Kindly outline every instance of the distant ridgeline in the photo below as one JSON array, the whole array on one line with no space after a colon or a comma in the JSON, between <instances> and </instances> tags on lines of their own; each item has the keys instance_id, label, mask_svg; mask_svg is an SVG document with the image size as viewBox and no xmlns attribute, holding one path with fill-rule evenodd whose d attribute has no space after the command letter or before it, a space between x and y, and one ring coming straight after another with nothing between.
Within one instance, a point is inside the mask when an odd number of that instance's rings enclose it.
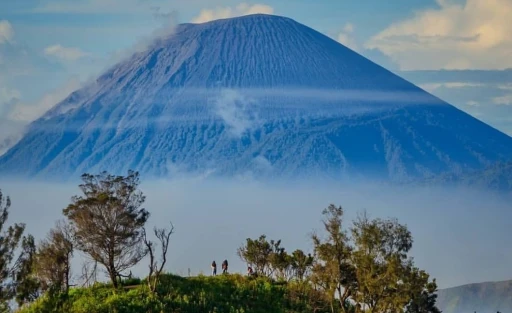
<instances>
[{"instance_id":1,"label":"distant ridgeline","mask_svg":"<svg viewBox=\"0 0 512 313\"><path fill-rule=\"evenodd\" d=\"M444 289L438 291L438 297L437 301L439 309L444 313L468 313L475 312L479 313L494 312L512 312L512 280L507 281L495 282L488 282L471 284Z\"/></svg>"}]
</instances>

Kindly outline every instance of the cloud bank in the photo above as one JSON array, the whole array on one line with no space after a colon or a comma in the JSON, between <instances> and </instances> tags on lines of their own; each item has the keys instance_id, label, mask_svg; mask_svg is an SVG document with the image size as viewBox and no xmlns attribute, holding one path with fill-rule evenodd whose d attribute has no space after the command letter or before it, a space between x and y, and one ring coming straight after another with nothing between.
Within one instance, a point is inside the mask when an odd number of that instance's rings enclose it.
<instances>
[{"instance_id":1,"label":"cloud bank","mask_svg":"<svg viewBox=\"0 0 512 313\"><path fill-rule=\"evenodd\" d=\"M14 105L7 115L8 118L12 120L28 123L38 118L50 109L63 100L74 91L80 88L83 85L77 77L72 77L62 86L46 93L41 98L34 102L22 102L20 101Z\"/></svg>"},{"instance_id":2,"label":"cloud bank","mask_svg":"<svg viewBox=\"0 0 512 313\"><path fill-rule=\"evenodd\" d=\"M512 24L509 19L512 14L512 2L508 0L468 0L464 1L448 0L437 0L438 8L425 10L415 13L413 17L393 24L371 38L364 46L370 49L377 48L397 62L402 70L421 69L467 69L472 68L503 69L512 67Z\"/></svg>"},{"instance_id":3,"label":"cloud bank","mask_svg":"<svg viewBox=\"0 0 512 313\"><path fill-rule=\"evenodd\" d=\"M224 180L205 181L192 176L177 180L144 181L140 187L147 197L145 206L151 213L148 227L166 225L169 220L177 227L172 239L167 270L185 275L190 267L193 276L203 271L207 273L212 260L229 259L232 272L244 272L244 265L236 255L236 250L248 236L253 238L263 234L275 239L282 239L285 247L289 250L299 248L311 251L311 242L308 236L314 229L321 229L321 211L331 203L342 205L347 211L347 223L363 210L367 210L371 217L396 217L410 228L414 237L413 255L418 265L432 274L438 281L441 288L472 282L503 279L512 276L512 251L498 248L507 246L512 217L507 200L481 190L434 188L389 187L366 182L354 182L349 185L316 181L298 181L282 183ZM62 210L69 203L71 196L79 193L78 184L51 184L47 182L9 182L0 180L0 186L5 195L9 195L13 201L10 222L27 222L27 231L40 238L51 228L56 220L62 218ZM133 270L135 275L146 275L146 265L142 264ZM267 163L262 158L255 162Z\"/></svg>"}]
</instances>

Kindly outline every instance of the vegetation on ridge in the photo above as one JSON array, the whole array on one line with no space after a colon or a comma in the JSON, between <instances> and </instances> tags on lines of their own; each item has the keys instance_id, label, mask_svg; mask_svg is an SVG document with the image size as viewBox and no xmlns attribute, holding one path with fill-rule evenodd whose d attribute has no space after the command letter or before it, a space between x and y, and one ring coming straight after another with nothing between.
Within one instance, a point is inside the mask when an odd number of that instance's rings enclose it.
<instances>
[{"instance_id":1,"label":"vegetation on ridge","mask_svg":"<svg viewBox=\"0 0 512 313\"><path fill-rule=\"evenodd\" d=\"M23 237L24 225L15 225L0 236L1 255L0 270L1 312L8 312L9 301L14 300L19 304L19 313L46 312L64 312L79 313L92 312L119 313L142 312L230 312L234 313L265 312L312 312L375 313L379 312L438 313L436 305L436 282L424 271L416 267L409 254L413 241L410 231L395 219L370 218L365 214L359 215L349 228L345 226L343 208L332 204L322 211L323 230L311 236L314 249L309 253L297 249L290 253L279 240L268 239L264 234L257 238L247 238L246 243L237 250L239 257L255 271L252 275L226 274L213 277L202 276L185 278L164 273L169 244L174 228L153 229L156 241L149 240L146 223L151 214L142 207L146 197L138 190L139 173L130 171L127 176L114 176L104 172L97 175L83 174L82 195L73 197L70 205L62 211L66 219L59 222L37 246L30 235ZM93 260L92 266L84 265L81 286L74 288L70 285L71 258L77 250ZM126 272L145 257L149 257L149 276L142 280L132 278ZM98 266L104 269L111 281L107 284L96 281ZM0 232L5 225L10 203L7 199L0 222ZM21 251L15 263L11 261L21 245Z\"/></svg>"}]
</instances>

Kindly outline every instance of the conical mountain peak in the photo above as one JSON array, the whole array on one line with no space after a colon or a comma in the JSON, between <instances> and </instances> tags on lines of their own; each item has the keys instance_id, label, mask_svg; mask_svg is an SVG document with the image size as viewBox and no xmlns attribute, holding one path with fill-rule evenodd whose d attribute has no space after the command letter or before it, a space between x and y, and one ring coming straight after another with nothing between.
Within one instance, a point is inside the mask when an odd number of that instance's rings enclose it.
<instances>
[{"instance_id":1,"label":"conical mountain peak","mask_svg":"<svg viewBox=\"0 0 512 313\"><path fill-rule=\"evenodd\" d=\"M289 18L262 14L256 14L196 24L182 24L170 35L157 41L149 48L114 66L100 76L93 85L78 90L32 124L25 137L0 158L0 174L8 175L74 177L88 171L108 170L119 174L131 168L152 176L166 176L177 172L212 173L223 176L252 175L269 177L292 177L314 175L326 175L336 178L358 175L372 176L401 181L418 178L422 179L444 173L480 170L496 162L512 160L512 138L444 102L321 33Z\"/></svg>"}]
</instances>

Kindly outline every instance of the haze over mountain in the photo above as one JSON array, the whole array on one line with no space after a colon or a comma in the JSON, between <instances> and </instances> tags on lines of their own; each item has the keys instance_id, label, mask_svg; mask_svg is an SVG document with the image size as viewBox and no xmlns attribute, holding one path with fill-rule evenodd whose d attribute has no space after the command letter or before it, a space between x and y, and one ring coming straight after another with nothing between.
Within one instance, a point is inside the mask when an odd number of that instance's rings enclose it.
<instances>
[{"instance_id":1,"label":"haze over mountain","mask_svg":"<svg viewBox=\"0 0 512 313\"><path fill-rule=\"evenodd\" d=\"M149 48L112 67L91 84L75 92L31 124L23 138L0 158L0 173L5 176L75 178L84 172L106 170L119 174L133 168L148 176L161 177L189 173L235 177L274 177L325 176L341 179L357 176L386 179L399 182L436 177L440 174L461 175L467 171L472 173L512 159L512 138L435 97L315 30L285 17L258 14L197 24L180 24L172 35L156 40Z\"/></svg>"},{"instance_id":2,"label":"haze over mountain","mask_svg":"<svg viewBox=\"0 0 512 313\"><path fill-rule=\"evenodd\" d=\"M460 313L475 312L479 313L490 312L510 312L512 309L512 280L507 281L476 283L439 290L438 295L438 306L440 310L445 313Z\"/></svg>"}]
</instances>

